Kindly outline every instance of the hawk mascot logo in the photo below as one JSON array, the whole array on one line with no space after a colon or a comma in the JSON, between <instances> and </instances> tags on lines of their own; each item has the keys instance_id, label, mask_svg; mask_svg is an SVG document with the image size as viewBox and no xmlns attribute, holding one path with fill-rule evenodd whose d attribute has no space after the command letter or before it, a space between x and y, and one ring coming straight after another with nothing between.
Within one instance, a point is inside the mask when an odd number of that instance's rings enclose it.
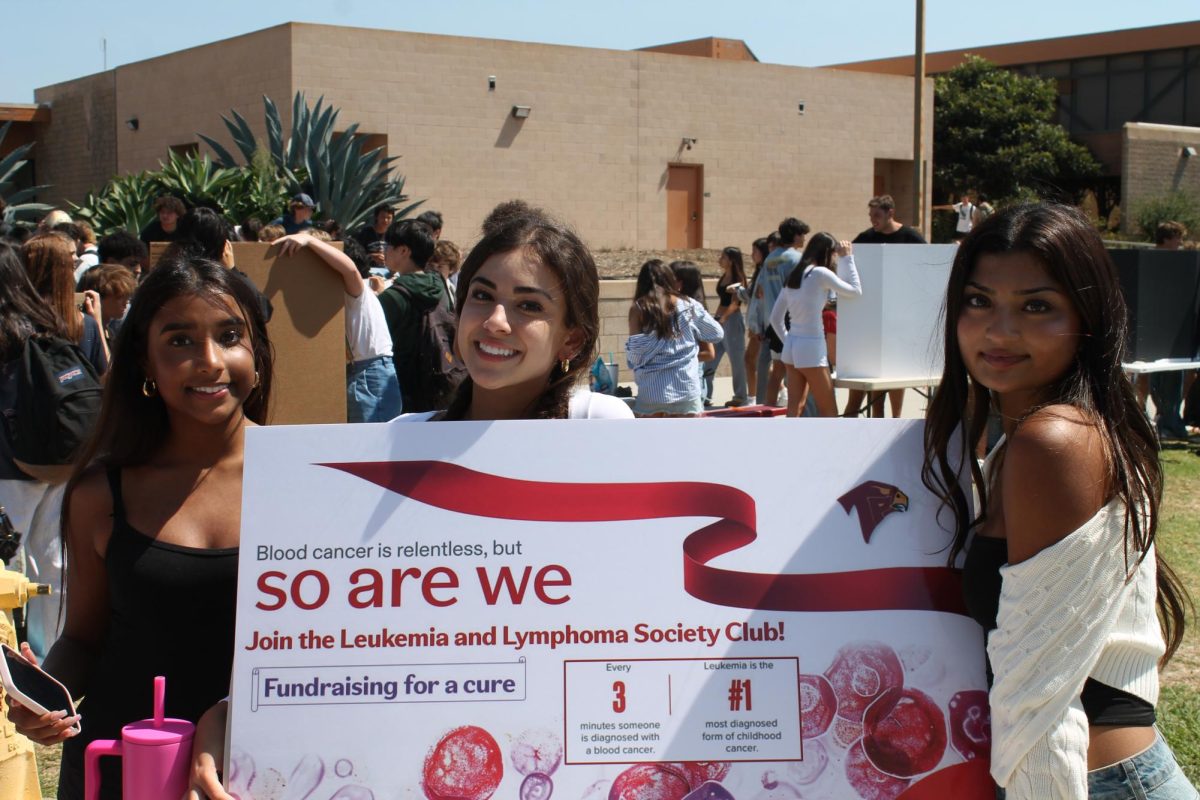
<instances>
[{"instance_id":1,"label":"hawk mascot logo","mask_svg":"<svg viewBox=\"0 0 1200 800\"><path fill-rule=\"evenodd\" d=\"M877 481L866 481L837 499L848 515L854 509L858 509L858 518L864 542L868 543L873 532L883 519L893 512L906 512L909 505L909 497L896 486Z\"/></svg>"}]
</instances>

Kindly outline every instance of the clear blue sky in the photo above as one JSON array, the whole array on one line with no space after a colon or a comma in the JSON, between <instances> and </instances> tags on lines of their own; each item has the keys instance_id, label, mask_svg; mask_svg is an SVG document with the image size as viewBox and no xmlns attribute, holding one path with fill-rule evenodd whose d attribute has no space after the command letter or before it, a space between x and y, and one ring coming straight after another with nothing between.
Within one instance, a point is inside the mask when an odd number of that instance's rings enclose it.
<instances>
[{"instance_id":1,"label":"clear blue sky","mask_svg":"<svg viewBox=\"0 0 1200 800\"><path fill-rule=\"evenodd\" d=\"M102 70L101 38L106 39L109 68L291 21L298 21L619 49L628 49L712 35L744 39L762 62L811 66L908 54L913 51L915 3L911 0L700 0L688 3L660 0L395 0L175 0L98 2L94 0L0 0L6 36L0 51L0 103L33 102L33 89ZM928 52L1200 19L1200 2L1190 0L926 0ZM402 54L397 54L397 69L402 68Z\"/></svg>"}]
</instances>

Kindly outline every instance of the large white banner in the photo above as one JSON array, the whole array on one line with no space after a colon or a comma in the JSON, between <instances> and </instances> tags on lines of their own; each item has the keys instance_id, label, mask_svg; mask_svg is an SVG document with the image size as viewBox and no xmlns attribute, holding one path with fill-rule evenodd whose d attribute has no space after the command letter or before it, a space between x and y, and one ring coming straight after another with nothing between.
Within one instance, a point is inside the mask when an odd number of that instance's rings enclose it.
<instances>
[{"instance_id":1,"label":"large white banner","mask_svg":"<svg viewBox=\"0 0 1200 800\"><path fill-rule=\"evenodd\" d=\"M800 419L437 423L259 428L248 431L228 786L242 798L273 799L580 800L762 800L769 798L990 797L983 633L963 612L958 574L945 566L949 535L936 524L937 501L920 484L922 425L903 421Z\"/></svg>"}]
</instances>

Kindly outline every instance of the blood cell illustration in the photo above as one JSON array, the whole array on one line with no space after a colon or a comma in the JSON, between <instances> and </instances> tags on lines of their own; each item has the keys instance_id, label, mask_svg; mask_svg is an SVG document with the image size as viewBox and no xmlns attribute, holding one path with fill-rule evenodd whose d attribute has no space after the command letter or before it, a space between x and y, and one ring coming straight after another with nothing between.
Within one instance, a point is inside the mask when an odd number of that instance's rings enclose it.
<instances>
[{"instance_id":1,"label":"blood cell illustration","mask_svg":"<svg viewBox=\"0 0 1200 800\"><path fill-rule=\"evenodd\" d=\"M374 800L374 795L372 791L366 787L354 785L347 785L337 790L328 800Z\"/></svg>"},{"instance_id":2,"label":"blood cell illustration","mask_svg":"<svg viewBox=\"0 0 1200 800\"><path fill-rule=\"evenodd\" d=\"M780 780L776 772L772 770L764 773L762 779L763 790L755 796L754 800L798 800L804 797L801 792L789 782Z\"/></svg>"},{"instance_id":3,"label":"blood cell illustration","mask_svg":"<svg viewBox=\"0 0 1200 800\"><path fill-rule=\"evenodd\" d=\"M712 781L708 781L701 784L683 799L686 800L735 800L732 794L719 783Z\"/></svg>"},{"instance_id":4,"label":"blood cell illustration","mask_svg":"<svg viewBox=\"0 0 1200 800\"><path fill-rule=\"evenodd\" d=\"M553 792L553 784L551 779L548 775L538 772L532 772L527 774L521 784L519 791L519 800L548 800Z\"/></svg>"},{"instance_id":5,"label":"blood cell illustration","mask_svg":"<svg viewBox=\"0 0 1200 800\"><path fill-rule=\"evenodd\" d=\"M787 766L787 777L798 784L803 785L811 784L824 772L829 762L829 755L824 745L819 741L812 741L804 743L804 760L791 762Z\"/></svg>"},{"instance_id":6,"label":"blood cell illustration","mask_svg":"<svg viewBox=\"0 0 1200 800\"><path fill-rule=\"evenodd\" d=\"M608 796L610 800L680 800L690 793L687 778L676 769L670 769L667 765L651 764L640 764L629 768L620 774L613 783Z\"/></svg>"},{"instance_id":7,"label":"blood cell illustration","mask_svg":"<svg viewBox=\"0 0 1200 800\"><path fill-rule=\"evenodd\" d=\"M951 745L960 756L969 761L978 758L987 758L990 752L991 746L990 711L987 692L982 690L969 690L956 693L951 699L949 705L949 721Z\"/></svg>"},{"instance_id":8,"label":"blood cell illustration","mask_svg":"<svg viewBox=\"0 0 1200 800\"><path fill-rule=\"evenodd\" d=\"M423 771L423 789L428 800L486 800L494 794L503 777L503 758L498 744L488 732L476 726L467 725L452 730L445 734L430 751L425 760Z\"/></svg>"},{"instance_id":9,"label":"blood cell illustration","mask_svg":"<svg viewBox=\"0 0 1200 800\"><path fill-rule=\"evenodd\" d=\"M892 688L881 694L864 714L863 748L870 762L881 771L897 777L908 778L934 769L941 760L946 748L946 728L944 714L937 704L925 693L913 688Z\"/></svg>"},{"instance_id":10,"label":"blood cell illustration","mask_svg":"<svg viewBox=\"0 0 1200 800\"><path fill-rule=\"evenodd\" d=\"M851 721L839 716L835 718L829 733L828 740L836 746L842 749L848 748L862 737L863 729L862 722Z\"/></svg>"},{"instance_id":11,"label":"blood cell illustration","mask_svg":"<svg viewBox=\"0 0 1200 800\"><path fill-rule=\"evenodd\" d=\"M861 741L854 744L848 752L845 767L845 773L849 783L863 800L895 800L912 782L908 779L898 778L881 772L868 760Z\"/></svg>"},{"instance_id":12,"label":"blood cell illustration","mask_svg":"<svg viewBox=\"0 0 1200 800\"><path fill-rule=\"evenodd\" d=\"M810 739L819 736L827 730L837 711L837 699L833 688L828 679L821 675L799 675L800 686L802 739Z\"/></svg>"},{"instance_id":13,"label":"blood cell illustration","mask_svg":"<svg viewBox=\"0 0 1200 800\"><path fill-rule=\"evenodd\" d=\"M693 790L708 781L722 781L727 775L731 766L731 762L684 762L677 765L673 765L681 768L687 778L689 785Z\"/></svg>"},{"instance_id":14,"label":"blood cell illustration","mask_svg":"<svg viewBox=\"0 0 1200 800\"><path fill-rule=\"evenodd\" d=\"M537 728L524 731L513 742L510 755L513 766L522 775L537 773L549 776L553 774L560 764L563 756L563 747L559 737L546 729Z\"/></svg>"},{"instance_id":15,"label":"blood cell illustration","mask_svg":"<svg viewBox=\"0 0 1200 800\"><path fill-rule=\"evenodd\" d=\"M903 668L895 651L884 643L873 641L858 641L846 645L839 649L830 666L824 673L832 685L837 701L837 715L856 722L861 721L866 707L887 689L903 686Z\"/></svg>"},{"instance_id":16,"label":"blood cell illustration","mask_svg":"<svg viewBox=\"0 0 1200 800\"><path fill-rule=\"evenodd\" d=\"M286 783L286 788L281 796L282 800L307 800L324 777L325 771L323 760L319 756L312 754L308 754L301 759L293 769Z\"/></svg>"}]
</instances>

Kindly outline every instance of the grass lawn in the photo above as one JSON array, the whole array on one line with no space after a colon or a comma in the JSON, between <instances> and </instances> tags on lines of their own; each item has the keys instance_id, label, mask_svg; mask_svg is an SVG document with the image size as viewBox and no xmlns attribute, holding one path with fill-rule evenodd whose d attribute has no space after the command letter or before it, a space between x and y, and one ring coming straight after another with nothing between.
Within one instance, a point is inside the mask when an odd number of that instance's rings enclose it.
<instances>
[{"instance_id":1,"label":"grass lawn","mask_svg":"<svg viewBox=\"0 0 1200 800\"><path fill-rule=\"evenodd\" d=\"M1166 444L1163 455L1166 480L1164 505L1159 531L1159 550L1186 586L1195 594L1200 588L1200 451L1193 446ZM1185 641L1165 671L1158 713L1162 731L1192 783L1200 786L1200 632L1195 616L1190 619Z\"/></svg>"},{"instance_id":2,"label":"grass lawn","mask_svg":"<svg viewBox=\"0 0 1200 800\"><path fill-rule=\"evenodd\" d=\"M1166 478L1165 499L1159 531L1159 549L1177 573L1185 586L1200 595L1200 449L1193 446L1167 444L1163 453ZM1191 617L1185 641L1164 673L1158 714L1160 727L1192 783L1200 786L1200 632L1196 618ZM39 769L44 797L51 798L55 796L60 748L38 748Z\"/></svg>"}]
</instances>

